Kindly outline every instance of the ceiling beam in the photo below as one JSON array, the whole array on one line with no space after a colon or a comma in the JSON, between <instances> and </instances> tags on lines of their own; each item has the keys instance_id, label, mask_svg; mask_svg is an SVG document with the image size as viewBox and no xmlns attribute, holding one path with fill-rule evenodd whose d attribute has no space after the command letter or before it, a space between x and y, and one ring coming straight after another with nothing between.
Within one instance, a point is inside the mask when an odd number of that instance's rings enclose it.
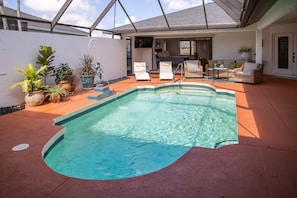
<instances>
[{"instance_id":1,"label":"ceiling beam","mask_svg":"<svg viewBox=\"0 0 297 198\"><path fill-rule=\"evenodd\" d=\"M240 17L241 11L243 7L243 5L237 2L237 0L226 0L228 1L224 0L214 0L214 2L226 12L234 21L239 22L240 22Z\"/></svg>"},{"instance_id":2,"label":"ceiling beam","mask_svg":"<svg viewBox=\"0 0 297 198\"><path fill-rule=\"evenodd\" d=\"M158 0L159 5L163 14L165 20L168 28L170 31L170 26L165 13L161 4L160 0Z\"/></svg>"},{"instance_id":3,"label":"ceiling beam","mask_svg":"<svg viewBox=\"0 0 297 198\"><path fill-rule=\"evenodd\" d=\"M205 3L204 0L202 1L203 3L203 7L204 11L205 21L206 29L208 29L208 23L206 11L205 7Z\"/></svg>"},{"instance_id":4,"label":"ceiling beam","mask_svg":"<svg viewBox=\"0 0 297 198\"><path fill-rule=\"evenodd\" d=\"M120 1L121 0L118 0L119 3L121 7L125 13L133 27L136 32L137 32L137 30L133 22L128 14L126 10ZM114 20L115 20L115 19L114 18Z\"/></svg>"},{"instance_id":5,"label":"ceiling beam","mask_svg":"<svg viewBox=\"0 0 297 198\"><path fill-rule=\"evenodd\" d=\"M253 24L260 20L265 14L277 1L278 0L249 0L245 6L245 10L242 15L241 20L241 26L239 27L245 27Z\"/></svg>"},{"instance_id":6,"label":"ceiling beam","mask_svg":"<svg viewBox=\"0 0 297 198\"><path fill-rule=\"evenodd\" d=\"M96 27L101 21L111 8L114 4L116 1L117 0L111 0L109 4L107 6L102 12L96 20L92 25L90 29L90 36L93 30L94 31Z\"/></svg>"},{"instance_id":7,"label":"ceiling beam","mask_svg":"<svg viewBox=\"0 0 297 198\"><path fill-rule=\"evenodd\" d=\"M57 23L64 13L69 6L72 2L72 0L66 0L66 1L59 11L58 12L54 18L51 23L51 32L53 32L53 30Z\"/></svg>"},{"instance_id":8,"label":"ceiling beam","mask_svg":"<svg viewBox=\"0 0 297 198\"><path fill-rule=\"evenodd\" d=\"M243 3L242 3L237 0L229 0L229 1L237 10L241 11L243 6Z\"/></svg>"}]
</instances>

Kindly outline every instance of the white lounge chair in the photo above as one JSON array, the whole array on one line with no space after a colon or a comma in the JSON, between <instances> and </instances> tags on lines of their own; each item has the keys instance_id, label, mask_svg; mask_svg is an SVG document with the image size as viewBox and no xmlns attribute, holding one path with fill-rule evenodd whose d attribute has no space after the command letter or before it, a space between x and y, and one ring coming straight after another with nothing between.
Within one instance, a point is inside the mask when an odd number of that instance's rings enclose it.
<instances>
[{"instance_id":1,"label":"white lounge chair","mask_svg":"<svg viewBox=\"0 0 297 198\"><path fill-rule=\"evenodd\" d=\"M159 65L160 67L159 66L160 70L159 77L160 80L164 79L168 79L172 80L174 77L172 69L172 62L170 61L160 61Z\"/></svg>"},{"instance_id":2,"label":"white lounge chair","mask_svg":"<svg viewBox=\"0 0 297 198\"><path fill-rule=\"evenodd\" d=\"M136 80L150 80L150 76L148 72L146 70L146 63L144 62L134 62L134 72Z\"/></svg>"}]
</instances>

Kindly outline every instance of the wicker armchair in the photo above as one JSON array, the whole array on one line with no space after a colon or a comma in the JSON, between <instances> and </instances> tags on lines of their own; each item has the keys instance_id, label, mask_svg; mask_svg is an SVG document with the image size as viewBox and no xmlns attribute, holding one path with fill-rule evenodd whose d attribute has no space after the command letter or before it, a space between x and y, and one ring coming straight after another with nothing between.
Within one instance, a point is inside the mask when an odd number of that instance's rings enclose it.
<instances>
[{"instance_id":1,"label":"wicker armchair","mask_svg":"<svg viewBox=\"0 0 297 198\"><path fill-rule=\"evenodd\" d=\"M243 68L243 71L242 68L236 68L234 71L234 76L233 81L236 82L251 83L253 84L258 83L262 83L263 77L263 64L259 64L256 69L254 69L249 73L245 73L244 70L245 65Z\"/></svg>"},{"instance_id":2,"label":"wicker armchair","mask_svg":"<svg viewBox=\"0 0 297 198\"><path fill-rule=\"evenodd\" d=\"M196 60L187 60L185 61L184 62L184 69L186 79L187 77L191 78L192 76L192 78L199 77L203 77L203 67L200 63L200 61Z\"/></svg>"},{"instance_id":3,"label":"wicker armchair","mask_svg":"<svg viewBox=\"0 0 297 198\"><path fill-rule=\"evenodd\" d=\"M213 74L211 71L210 73L208 69L210 68L214 68L215 64L219 62L216 60L208 60L208 64L205 65L205 70L206 76L212 76Z\"/></svg>"}]
</instances>

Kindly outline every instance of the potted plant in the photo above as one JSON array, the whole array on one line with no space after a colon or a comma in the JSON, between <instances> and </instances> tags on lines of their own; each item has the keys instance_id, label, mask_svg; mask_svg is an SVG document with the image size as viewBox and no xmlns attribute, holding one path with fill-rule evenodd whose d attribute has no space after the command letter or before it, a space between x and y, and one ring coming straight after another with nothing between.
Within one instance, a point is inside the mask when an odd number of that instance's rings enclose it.
<instances>
[{"instance_id":1,"label":"potted plant","mask_svg":"<svg viewBox=\"0 0 297 198\"><path fill-rule=\"evenodd\" d=\"M43 77L45 85L47 85L47 83L46 81L48 76L54 76L53 72L54 70L54 66L52 66L52 62L53 62L55 57L54 55L55 51L52 50L52 47L48 46L42 46L44 45L40 46L39 53L37 57L37 61L36 63L41 65L42 66L47 65L47 68L45 69L40 73L38 74L42 77Z\"/></svg>"},{"instance_id":2,"label":"potted plant","mask_svg":"<svg viewBox=\"0 0 297 198\"><path fill-rule=\"evenodd\" d=\"M11 88L14 88L18 86L21 86L23 92L26 93L25 100L26 104L29 106L34 106L41 105L45 99L43 91L44 87L44 83L43 85L42 80L39 76L39 73L45 70L47 67L46 65L41 67L36 71L35 70L33 65L32 64L28 64L26 69L16 68L14 68L25 76L24 80L16 83L11 86Z\"/></svg>"},{"instance_id":3,"label":"potted plant","mask_svg":"<svg viewBox=\"0 0 297 198\"><path fill-rule=\"evenodd\" d=\"M250 58L251 48L247 47L242 47L239 49L239 53L240 53L242 58Z\"/></svg>"},{"instance_id":4,"label":"potted plant","mask_svg":"<svg viewBox=\"0 0 297 198\"><path fill-rule=\"evenodd\" d=\"M45 91L45 96L46 98L49 97L49 100L54 103L57 103L64 100L67 96L68 94L67 90L65 90L62 86L58 85L54 85L56 86L51 87Z\"/></svg>"},{"instance_id":5,"label":"potted plant","mask_svg":"<svg viewBox=\"0 0 297 198\"><path fill-rule=\"evenodd\" d=\"M72 78L73 70L69 67L68 63L61 63L59 66L54 69L55 78L55 82L59 85L63 86L63 88L70 92L74 90L74 85L72 85Z\"/></svg>"},{"instance_id":6,"label":"potted plant","mask_svg":"<svg viewBox=\"0 0 297 198\"><path fill-rule=\"evenodd\" d=\"M82 62L82 68L80 72L80 77L82 84L82 88L85 89L91 89L93 87L94 83L95 72L93 68L92 67L93 57L89 55L85 54L84 55L82 59L81 58Z\"/></svg>"}]
</instances>

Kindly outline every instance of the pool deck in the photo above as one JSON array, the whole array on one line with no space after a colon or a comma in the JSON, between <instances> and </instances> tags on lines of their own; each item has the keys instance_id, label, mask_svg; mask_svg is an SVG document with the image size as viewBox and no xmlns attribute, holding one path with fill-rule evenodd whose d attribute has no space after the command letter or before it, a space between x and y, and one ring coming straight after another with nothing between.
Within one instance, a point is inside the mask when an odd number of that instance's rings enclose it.
<instances>
[{"instance_id":1,"label":"pool deck","mask_svg":"<svg viewBox=\"0 0 297 198\"><path fill-rule=\"evenodd\" d=\"M253 85L203 80L185 80L185 82L201 82L211 84L218 88L230 89L236 91L237 115L238 122L239 144L223 147L219 149L193 148L181 158L169 166L161 170L147 175L126 179L106 181L83 180L66 177L56 173L46 166L42 158L41 153L43 147L53 135L57 133L63 127L53 125L53 118L63 115L67 113L94 103L86 97L93 91L77 91L64 102L60 103L50 103L9 114L0 117L0 168L1 172L0 183L0 197L48 198L105 197L166 197L241 198L262 198L266 197L277 198L297 198L297 80L292 80L270 76L265 76L263 84ZM169 81L159 81L157 77L149 81L142 81L136 82L134 77L111 84L110 88L117 93L138 85L155 85ZM12 147L22 143L27 143L31 146L25 150L16 152L12 151Z\"/></svg>"}]
</instances>

